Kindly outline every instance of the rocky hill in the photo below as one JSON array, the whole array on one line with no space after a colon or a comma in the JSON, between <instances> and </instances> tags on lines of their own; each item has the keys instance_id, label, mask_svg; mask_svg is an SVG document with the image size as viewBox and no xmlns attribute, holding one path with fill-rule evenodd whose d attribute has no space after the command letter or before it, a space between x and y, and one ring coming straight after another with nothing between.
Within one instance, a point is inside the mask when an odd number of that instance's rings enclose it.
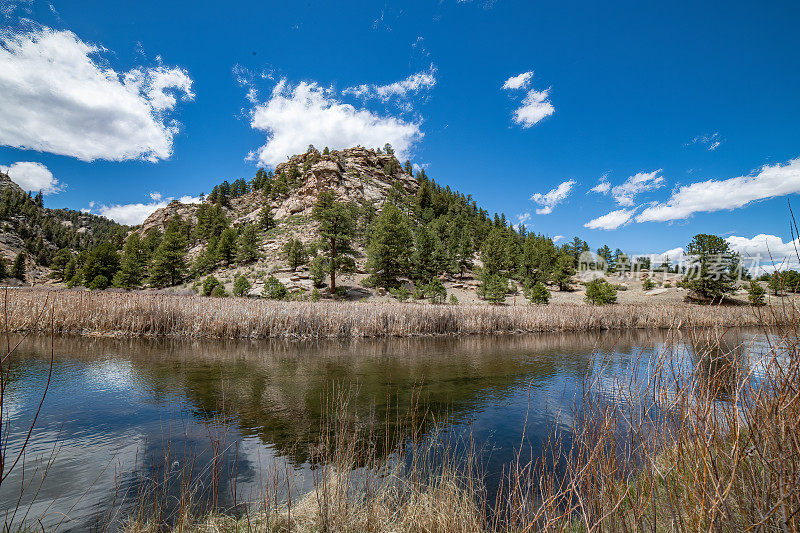
<instances>
[{"instance_id":1,"label":"rocky hill","mask_svg":"<svg viewBox=\"0 0 800 533\"><path fill-rule=\"evenodd\" d=\"M264 209L269 209L277 226L265 234L260 246L261 259L248 270L259 271L280 270L283 259L283 247L288 239L295 238L307 245L317 239L316 224L310 215L321 191L331 190L341 200L350 202L364 209L374 208L378 210L393 188L407 195L415 195L420 183L410 172L410 168L404 169L394 155L359 147L336 151L324 152L313 150L294 156L279 165L265 178L277 183L271 190L258 189L249 183L246 192L235 194L222 203L212 194L205 197L201 204L186 204L175 201L151 214L137 231L143 237L154 229L164 230L171 219L178 217L193 226L197 225L199 210L210 205L220 206L229 224L234 228L257 223ZM208 243L205 238L191 244L189 257L194 258L205 249ZM365 257L356 257L358 270L362 269ZM283 180L288 184L285 189L275 190ZM219 268L223 275L230 269ZM302 272L292 278L304 277Z\"/></svg>"},{"instance_id":2,"label":"rocky hill","mask_svg":"<svg viewBox=\"0 0 800 533\"><path fill-rule=\"evenodd\" d=\"M99 243L108 240L120 241L129 229L105 218L67 209L48 209L43 206L43 198L39 195L32 197L10 179L8 175L0 172L0 253L9 266L21 252L25 252L27 274L26 280L34 283L46 281L50 262L57 252L62 249L67 249L77 253L95 246Z\"/></svg>"}]
</instances>

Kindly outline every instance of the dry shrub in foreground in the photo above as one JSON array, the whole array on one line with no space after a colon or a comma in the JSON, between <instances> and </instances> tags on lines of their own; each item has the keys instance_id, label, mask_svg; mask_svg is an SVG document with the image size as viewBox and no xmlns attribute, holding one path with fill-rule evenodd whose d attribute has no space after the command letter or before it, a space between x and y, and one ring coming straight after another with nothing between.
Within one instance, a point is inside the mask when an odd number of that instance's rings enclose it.
<instances>
[{"instance_id":1,"label":"dry shrub in foreground","mask_svg":"<svg viewBox=\"0 0 800 533\"><path fill-rule=\"evenodd\" d=\"M52 326L56 333L88 335L204 337L209 338L329 338L443 335L501 334L530 332L641 329L677 329L690 325L694 327L720 327L782 324L785 315L774 310L731 306L709 306L661 304L621 305L598 307L566 304L543 306L469 306L352 302L281 302L253 299L155 295L144 293L51 292L52 314L44 321L36 321L44 300L42 291L15 290L10 297L8 312L9 327L16 332L38 331Z\"/></svg>"}]
</instances>

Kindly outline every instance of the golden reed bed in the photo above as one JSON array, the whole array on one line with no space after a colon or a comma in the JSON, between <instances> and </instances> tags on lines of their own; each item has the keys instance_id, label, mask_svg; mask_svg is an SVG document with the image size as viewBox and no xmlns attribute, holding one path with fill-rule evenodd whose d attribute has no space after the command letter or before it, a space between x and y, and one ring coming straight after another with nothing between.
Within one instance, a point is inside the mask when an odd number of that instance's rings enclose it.
<instances>
[{"instance_id":1,"label":"golden reed bed","mask_svg":"<svg viewBox=\"0 0 800 533\"><path fill-rule=\"evenodd\" d=\"M84 335L199 337L212 338L339 338L405 336L507 334L531 332L700 327L771 326L783 325L785 315L770 307L758 309L747 306L701 306L690 304L621 304L599 307L586 305L556 304L540 306L437 305L365 302L285 302L236 298L211 298L140 293L117 293L23 290L10 290L7 294L3 310L9 329L15 332L40 331Z\"/></svg>"}]
</instances>

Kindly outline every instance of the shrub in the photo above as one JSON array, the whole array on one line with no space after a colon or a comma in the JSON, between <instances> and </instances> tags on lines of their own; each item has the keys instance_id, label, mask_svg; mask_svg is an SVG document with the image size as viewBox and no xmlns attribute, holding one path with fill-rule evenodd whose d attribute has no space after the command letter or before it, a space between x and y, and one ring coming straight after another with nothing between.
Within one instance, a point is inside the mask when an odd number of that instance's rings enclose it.
<instances>
[{"instance_id":1,"label":"shrub","mask_svg":"<svg viewBox=\"0 0 800 533\"><path fill-rule=\"evenodd\" d=\"M424 294L433 304L441 304L445 302L447 296L447 292L441 281L437 278L432 278L423 288Z\"/></svg>"},{"instance_id":2,"label":"shrub","mask_svg":"<svg viewBox=\"0 0 800 533\"><path fill-rule=\"evenodd\" d=\"M450 295L449 302L451 305L458 305L459 301L455 294L451 293Z\"/></svg>"},{"instance_id":3,"label":"shrub","mask_svg":"<svg viewBox=\"0 0 800 533\"><path fill-rule=\"evenodd\" d=\"M591 281L586 284L586 295L585 297L588 302L595 305L602 305L616 303L617 299L617 289L605 280L599 278Z\"/></svg>"},{"instance_id":4,"label":"shrub","mask_svg":"<svg viewBox=\"0 0 800 533\"><path fill-rule=\"evenodd\" d=\"M211 297L227 297L228 295L223 285L220 283L214 287L210 294Z\"/></svg>"},{"instance_id":5,"label":"shrub","mask_svg":"<svg viewBox=\"0 0 800 533\"><path fill-rule=\"evenodd\" d=\"M642 285L642 289L646 291L649 291L655 288L655 283L652 279L648 277L643 280Z\"/></svg>"},{"instance_id":6,"label":"shrub","mask_svg":"<svg viewBox=\"0 0 800 533\"><path fill-rule=\"evenodd\" d=\"M423 287L419 285L415 285L412 293L411 294L411 298L414 300L419 300L424 298L424 292Z\"/></svg>"},{"instance_id":7,"label":"shrub","mask_svg":"<svg viewBox=\"0 0 800 533\"><path fill-rule=\"evenodd\" d=\"M102 290L108 287L110 283L107 277L101 274L94 277L90 283L88 288L92 290Z\"/></svg>"},{"instance_id":8,"label":"shrub","mask_svg":"<svg viewBox=\"0 0 800 533\"><path fill-rule=\"evenodd\" d=\"M309 300L312 301L317 302L315 301L320 301L321 297L321 295L320 291L316 288L314 288L311 292L309 296Z\"/></svg>"},{"instance_id":9,"label":"shrub","mask_svg":"<svg viewBox=\"0 0 800 533\"><path fill-rule=\"evenodd\" d=\"M233 295L241 297L247 295L252 286L246 277L242 275L237 275L234 282L233 291Z\"/></svg>"},{"instance_id":10,"label":"shrub","mask_svg":"<svg viewBox=\"0 0 800 533\"><path fill-rule=\"evenodd\" d=\"M756 306L761 306L765 305L765 295L766 291L762 285L759 282L751 280L746 288L748 295L748 299L751 305Z\"/></svg>"},{"instance_id":11,"label":"shrub","mask_svg":"<svg viewBox=\"0 0 800 533\"><path fill-rule=\"evenodd\" d=\"M395 297L398 301L403 302L407 301L411 295L405 285L401 285L400 287L394 288L389 289L390 294Z\"/></svg>"},{"instance_id":12,"label":"shrub","mask_svg":"<svg viewBox=\"0 0 800 533\"><path fill-rule=\"evenodd\" d=\"M526 284L523 291L524 296L528 299L531 304L548 304L550 299L550 294L546 287L541 282L537 282L533 284Z\"/></svg>"},{"instance_id":13,"label":"shrub","mask_svg":"<svg viewBox=\"0 0 800 533\"><path fill-rule=\"evenodd\" d=\"M262 296L268 299L275 300L284 300L288 298L288 292L286 286L273 276L269 276L265 281L263 290L262 291Z\"/></svg>"},{"instance_id":14,"label":"shrub","mask_svg":"<svg viewBox=\"0 0 800 533\"><path fill-rule=\"evenodd\" d=\"M202 296L210 296L215 288L220 285L220 281L213 275L209 275L204 281L202 287Z\"/></svg>"}]
</instances>

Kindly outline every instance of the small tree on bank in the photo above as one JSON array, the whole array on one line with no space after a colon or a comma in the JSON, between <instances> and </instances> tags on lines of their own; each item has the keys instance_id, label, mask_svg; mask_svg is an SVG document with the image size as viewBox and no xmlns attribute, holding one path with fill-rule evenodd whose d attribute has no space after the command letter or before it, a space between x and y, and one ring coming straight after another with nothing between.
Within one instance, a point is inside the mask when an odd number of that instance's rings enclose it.
<instances>
[{"instance_id":1,"label":"small tree on bank","mask_svg":"<svg viewBox=\"0 0 800 533\"><path fill-rule=\"evenodd\" d=\"M410 245L412 237L407 218L395 205L386 202L381 213L373 223L369 233L369 241L367 247L367 268L377 286L388 288L396 286L399 277L408 273L410 262Z\"/></svg>"},{"instance_id":2,"label":"small tree on bank","mask_svg":"<svg viewBox=\"0 0 800 533\"><path fill-rule=\"evenodd\" d=\"M748 295L748 299L751 305L756 306L761 306L765 305L765 295L766 291L760 283L751 279L747 288Z\"/></svg>"},{"instance_id":3,"label":"small tree on bank","mask_svg":"<svg viewBox=\"0 0 800 533\"><path fill-rule=\"evenodd\" d=\"M617 289L611 284L602 278L598 278L591 281L586 284L586 293L585 295L586 301L594 305L603 305L616 303L617 299Z\"/></svg>"},{"instance_id":4,"label":"small tree on bank","mask_svg":"<svg viewBox=\"0 0 800 533\"><path fill-rule=\"evenodd\" d=\"M687 254L693 259L683 285L687 288L694 291L702 297L713 300L720 300L727 294L735 291L735 280L736 270L739 265L738 255L731 251L728 242L718 236L706 234L697 234L687 247Z\"/></svg>"},{"instance_id":5,"label":"small tree on bank","mask_svg":"<svg viewBox=\"0 0 800 533\"><path fill-rule=\"evenodd\" d=\"M187 270L186 255L186 240L182 230L183 225L179 217L175 217L170 222L163 239L154 253L150 282L155 287L162 287L173 286L183 280Z\"/></svg>"},{"instance_id":6,"label":"small tree on bank","mask_svg":"<svg viewBox=\"0 0 800 533\"><path fill-rule=\"evenodd\" d=\"M524 296L528 299L531 304L548 304L550 299L550 293L542 283L538 281L532 284L526 284L523 290Z\"/></svg>"}]
</instances>

